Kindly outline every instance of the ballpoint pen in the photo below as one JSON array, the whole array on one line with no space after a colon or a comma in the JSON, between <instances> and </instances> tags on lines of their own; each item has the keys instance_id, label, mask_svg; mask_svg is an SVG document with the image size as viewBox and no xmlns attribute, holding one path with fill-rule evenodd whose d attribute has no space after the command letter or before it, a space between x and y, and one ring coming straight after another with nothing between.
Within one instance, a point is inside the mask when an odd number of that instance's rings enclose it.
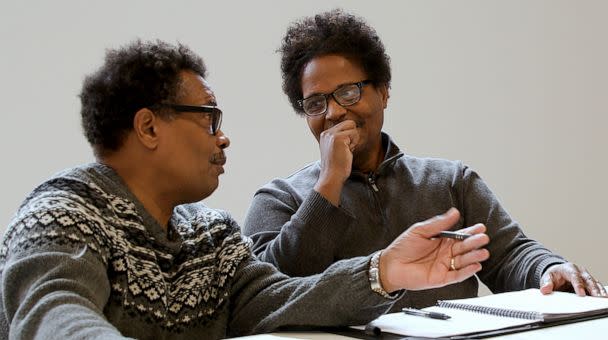
<instances>
[{"instance_id":1,"label":"ballpoint pen","mask_svg":"<svg viewBox=\"0 0 608 340\"><path fill-rule=\"evenodd\" d=\"M411 308L404 308L403 307L402 312L409 315L419 316L436 319L445 320L452 318L449 315L437 312L427 311Z\"/></svg>"},{"instance_id":2,"label":"ballpoint pen","mask_svg":"<svg viewBox=\"0 0 608 340\"><path fill-rule=\"evenodd\" d=\"M460 232L447 231L443 231L438 234L432 237L437 238L450 238L458 240L463 240L471 236L473 236L472 235Z\"/></svg>"}]
</instances>

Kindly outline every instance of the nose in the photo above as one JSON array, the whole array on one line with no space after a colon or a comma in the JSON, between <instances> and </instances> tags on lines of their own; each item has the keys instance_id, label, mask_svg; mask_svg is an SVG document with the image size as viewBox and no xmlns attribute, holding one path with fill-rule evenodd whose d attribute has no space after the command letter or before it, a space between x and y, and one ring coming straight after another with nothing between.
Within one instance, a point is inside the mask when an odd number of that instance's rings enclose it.
<instances>
[{"instance_id":1,"label":"nose","mask_svg":"<svg viewBox=\"0 0 608 340\"><path fill-rule=\"evenodd\" d=\"M224 134L222 130L218 130L216 133L216 145L221 149L225 149L229 147L230 143L230 139Z\"/></svg>"},{"instance_id":2,"label":"nose","mask_svg":"<svg viewBox=\"0 0 608 340\"><path fill-rule=\"evenodd\" d=\"M327 99L327 108L325 117L326 119L334 122L338 122L342 121L347 112L346 108L337 103L333 97L334 96L329 96Z\"/></svg>"}]
</instances>

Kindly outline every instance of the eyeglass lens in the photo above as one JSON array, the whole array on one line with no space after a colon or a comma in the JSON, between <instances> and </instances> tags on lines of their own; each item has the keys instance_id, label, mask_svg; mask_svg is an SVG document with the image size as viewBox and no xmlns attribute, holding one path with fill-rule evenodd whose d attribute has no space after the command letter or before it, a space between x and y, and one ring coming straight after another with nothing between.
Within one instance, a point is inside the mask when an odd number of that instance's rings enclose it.
<instances>
[{"instance_id":1,"label":"eyeglass lens","mask_svg":"<svg viewBox=\"0 0 608 340\"><path fill-rule=\"evenodd\" d=\"M318 115L324 113L327 108L327 101L329 96L331 95L337 103L343 106L347 106L352 105L358 102L360 98L361 90L359 84L350 84L339 88L332 93L327 95L321 94L313 96L303 100L302 102L305 113L309 115Z\"/></svg>"},{"instance_id":2,"label":"eyeglass lens","mask_svg":"<svg viewBox=\"0 0 608 340\"><path fill-rule=\"evenodd\" d=\"M212 113L211 111L211 120L212 134L215 135L220 128L221 126L223 113L220 109L216 108L214 108Z\"/></svg>"}]
</instances>

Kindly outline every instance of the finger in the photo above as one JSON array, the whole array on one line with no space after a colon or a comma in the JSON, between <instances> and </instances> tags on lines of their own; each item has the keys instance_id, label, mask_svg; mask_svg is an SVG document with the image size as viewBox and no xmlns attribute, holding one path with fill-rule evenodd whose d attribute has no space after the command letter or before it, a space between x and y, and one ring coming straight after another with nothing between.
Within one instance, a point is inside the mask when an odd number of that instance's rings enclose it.
<instances>
[{"instance_id":1,"label":"finger","mask_svg":"<svg viewBox=\"0 0 608 340\"><path fill-rule=\"evenodd\" d=\"M458 232L464 233L472 235L481 233L485 233L485 232L487 229L485 225L481 223L479 223L472 226L458 230Z\"/></svg>"},{"instance_id":2,"label":"finger","mask_svg":"<svg viewBox=\"0 0 608 340\"><path fill-rule=\"evenodd\" d=\"M446 275L446 284L450 284L460 282L472 276L483 268L480 263L474 263L458 269L452 271L448 271Z\"/></svg>"},{"instance_id":3,"label":"finger","mask_svg":"<svg viewBox=\"0 0 608 340\"><path fill-rule=\"evenodd\" d=\"M353 120L345 120L328 129L328 130L332 130L336 132L340 132L348 130L355 130L356 128L356 122Z\"/></svg>"},{"instance_id":4,"label":"finger","mask_svg":"<svg viewBox=\"0 0 608 340\"><path fill-rule=\"evenodd\" d=\"M351 151L352 152L359 143L360 137L359 131L357 129L354 129L350 130L344 131L346 132L349 138L349 148Z\"/></svg>"},{"instance_id":5,"label":"finger","mask_svg":"<svg viewBox=\"0 0 608 340\"><path fill-rule=\"evenodd\" d=\"M588 271L584 269L582 272L581 276L587 292L592 296L600 296L600 291L598 287L597 282Z\"/></svg>"},{"instance_id":6,"label":"finger","mask_svg":"<svg viewBox=\"0 0 608 340\"><path fill-rule=\"evenodd\" d=\"M580 272L577 271L571 275L571 284L573 288L575 293L580 296L585 296L586 294L584 281L580 275Z\"/></svg>"},{"instance_id":7,"label":"finger","mask_svg":"<svg viewBox=\"0 0 608 340\"><path fill-rule=\"evenodd\" d=\"M605 288L603 284L600 282L596 282L596 285L598 289L599 293L598 297L599 296L604 297L608 297L608 293Z\"/></svg>"},{"instance_id":8,"label":"finger","mask_svg":"<svg viewBox=\"0 0 608 340\"><path fill-rule=\"evenodd\" d=\"M541 293L545 295L550 294L554 291L555 287L553 272L551 269L548 269L542 276L540 280L540 289Z\"/></svg>"},{"instance_id":9,"label":"finger","mask_svg":"<svg viewBox=\"0 0 608 340\"><path fill-rule=\"evenodd\" d=\"M471 251L461 255L454 256L454 266L456 269L467 266L473 264L483 262L489 258L489 251L486 249L478 249Z\"/></svg>"},{"instance_id":10,"label":"finger","mask_svg":"<svg viewBox=\"0 0 608 340\"><path fill-rule=\"evenodd\" d=\"M456 255L464 254L473 250L481 248L487 245L490 240L488 234L475 234L469 237L462 241L457 242L456 241L452 247L453 254Z\"/></svg>"},{"instance_id":11,"label":"finger","mask_svg":"<svg viewBox=\"0 0 608 340\"><path fill-rule=\"evenodd\" d=\"M576 289L575 287L577 278L578 276L580 282L580 271L573 263L563 263L563 264L555 265L548 268L541 278L541 291L545 294L549 294L554 291L571 291L576 293Z\"/></svg>"},{"instance_id":12,"label":"finger","mask_svg":"<svg viewBox=\"0 0 608 340\"><path fill-rule=\"evenodd\" d=\"M320 136L320 140L333 143L343 141L349 138L348 133L352 131L356 131L356 124L353 120L348 120L339 123L321 132Z\"/></svg>"},{"instance_id":13,"label":"finger","mask_svg":"<svg viewBox=\"0 0 608 340\"><path fill-rule=\"evenodd\" d=\"M450 208L447 212L441 215L438 215L422 222L416 223L408 230L412 233L417 234L424 238L428 239L436 235L441 231L447 230L453 227L458 221L460 214L456 208Z\"/></svg>"},{"instance_id":14,"label":"finger","mask_svg":"<svg viewBox=\"0 0 608 340\"><path fill-rule=\"evenodd\" d=\"M550 294L554 291L554 284L552 280L548 280L543 283L540 288L541 293L545 295Z\"/></svg>"}]
</instances>

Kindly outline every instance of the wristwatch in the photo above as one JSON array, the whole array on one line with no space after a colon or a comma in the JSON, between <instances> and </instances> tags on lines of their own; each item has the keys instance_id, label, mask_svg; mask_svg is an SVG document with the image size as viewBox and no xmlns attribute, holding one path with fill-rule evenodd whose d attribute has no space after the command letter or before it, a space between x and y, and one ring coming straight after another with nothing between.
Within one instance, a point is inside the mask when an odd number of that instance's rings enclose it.
<instances>
[{"instance_id":1,"label":"wristwatch","mask_svg":"<svg viewBox=\"0 0 608 340\"><path fill-rule=\"evenodd\" d=\"M391 299L395 299L399 296L399 292L394 293L392 295L385 291L381 284L380 280L379 263L380 256L382 251L380 250L373 254L372 258L371 258L369 267L368 272L368 277L370 282L371 290L377 293L386 298Z\"/></svg>"}]
</instances>

